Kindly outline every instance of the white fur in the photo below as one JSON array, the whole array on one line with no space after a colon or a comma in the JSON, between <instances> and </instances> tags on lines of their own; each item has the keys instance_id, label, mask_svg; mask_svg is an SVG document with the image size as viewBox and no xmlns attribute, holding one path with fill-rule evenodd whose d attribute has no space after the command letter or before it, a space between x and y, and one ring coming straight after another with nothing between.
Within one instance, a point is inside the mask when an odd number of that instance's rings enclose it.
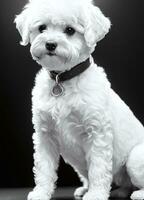
<instances>
[{"instance_id":1,"label":"white fur","mask_svg":"<svg viewBox=\"0 0 144 200\"><path fill-rule=\"evenodd\" d=\"M16 17L15 21L18 29L22 37L22 44L25 45L31 43L30 51L32 56L42 67L36 78L35 86L32 93L32 100L33 122L35 130L33 137L35 153L34 154L34 170L36 187L28 196L28 200L49 200L54 191L55 185L57 178L57 171L60 155L71 165L78 174L84 186L75 191L75 196L83 196L83 200L107 200L109 196L112 180L116 182L119 186L123 185L124 189L132 183L140 189L132 194L131 199L144 199L144 129L140 122L137 120L129 108L111 88L110 84L103 69L95 64L92 58L90 66L86 71L72 79L62 83L65 90L64 94L58 98L51 95L51 91L55 83L49 76L49 71L53 70L60 71L68 70L77 64L87 59L94 50L96 43L102 39L108 32L110 27L110 21L102 13L90 0L31 0L26 6L22 13ZM49 56L45 46L46 42L53 42L58 44L55 52L56 56ZM66 26L72 26L76 31L75 35L69 36L64 33ZM41 24L46 24L47 28L40 34L38 28ZM127 185L123 180L127 177ZM122 170L124 166L127 170ZM130 178L129 180L127 174Z\"/></svg>"}]
</instances>

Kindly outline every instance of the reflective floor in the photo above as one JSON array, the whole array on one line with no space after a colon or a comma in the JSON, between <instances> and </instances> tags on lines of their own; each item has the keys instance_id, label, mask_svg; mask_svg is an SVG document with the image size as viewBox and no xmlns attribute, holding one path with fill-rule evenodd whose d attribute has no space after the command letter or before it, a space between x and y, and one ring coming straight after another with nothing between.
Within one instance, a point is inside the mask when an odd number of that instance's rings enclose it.
<instances>
[{"instance_id":1,"label":"reflective floor","mask_svg":"<svg viewBox=\"0 0 144 200\"><path fill-rule=\"evenodd\" d=\"M27 189L0 189L0 200L25 200L27 199L27 195L30 190L32 189L28 188L25 188ZM58 188L56 191L54 196L52 200L74 200L73 195L74 189L76 188ZM128 200L130 199L126 199L124 200ZM117 200L119 199L114 199Z\"/></svg>"},{"instance_id":2,"label":"reflective floor","mask_svg":"<svg viewBox=\"0 0 144 200\"><path fill-rule=\"evenodd\" d=\"M0 200L25 200L27 199L27 195L31 190L30 188L27 188L23 189L0 189ZM60 188L56 190L54 195L53 200L72 200L73 198L73 196L74 188Z\"/></svg>"}]
</instances>

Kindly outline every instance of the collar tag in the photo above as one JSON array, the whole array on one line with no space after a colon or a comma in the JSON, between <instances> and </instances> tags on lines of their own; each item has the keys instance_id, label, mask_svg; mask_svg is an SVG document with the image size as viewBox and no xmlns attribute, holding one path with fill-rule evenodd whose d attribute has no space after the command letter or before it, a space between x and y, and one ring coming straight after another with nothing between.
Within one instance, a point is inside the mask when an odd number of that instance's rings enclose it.
<instances>
[{"instance_id":1,"label":"collar tag","mask_svg":"<svg viewBox=\"0 0 144 200\"><path fill-rule=\"evenodd\" d=\"M55 85L53 87L51 91L51 95L55 97L58 97L63 95L64 91L64 87L63 86L59 81L59 75L60 74L56 75Z\"/></svg>"}]
</instances>

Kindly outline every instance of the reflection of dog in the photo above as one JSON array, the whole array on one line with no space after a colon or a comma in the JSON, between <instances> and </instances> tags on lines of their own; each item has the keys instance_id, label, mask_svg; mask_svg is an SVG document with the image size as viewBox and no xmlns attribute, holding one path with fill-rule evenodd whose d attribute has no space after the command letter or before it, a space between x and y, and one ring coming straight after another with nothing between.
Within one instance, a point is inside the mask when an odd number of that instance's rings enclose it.
<instances>
[{"instance_id":1,"label":"reflection of dog","mask_svg":"<svg viewBox=\"0 0 144 200\"><path fill-rule=\"evenodd\" d=\"M144 199L144 128L125 104L111 88L103 69L97 66L90 55L94 50L96 43L104 37L108 32L110 27L110 23L109 19L105 17L99 9L92 4L90 0L31 0L22 12L15 20L17 27L22 37L22 44L27 45L30 41L31 45L30 50L33 58L43 67L36 77L36 84L33 90L33 120L35 131L33 136L35 153L34 156L34 168L36 188L28 195L28 200L49 200L54 190L54 184L57 178L56 172L60 155L62 155L65 161L72 165L84 185L75 191L75 196L83 196L83 200L104 200L108 199L112 178L120 188L117 192L117 194L127 195L123 192L129 193L127 188L132 184L141 189L132 193L131 199Z\"/></svg>"}]
</instances>

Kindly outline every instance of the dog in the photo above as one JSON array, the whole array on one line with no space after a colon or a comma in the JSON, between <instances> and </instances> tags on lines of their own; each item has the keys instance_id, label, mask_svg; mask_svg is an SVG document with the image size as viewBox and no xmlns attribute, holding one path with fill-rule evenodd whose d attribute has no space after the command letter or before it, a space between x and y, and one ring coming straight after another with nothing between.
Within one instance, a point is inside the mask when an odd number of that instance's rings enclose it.
<instances>
[{"instance_id":1,"label":"dog","mask_svg":"<svg viewBox=\"0 0 144 200\"><path fill-rule=\"evenodd\" d=\"M34 151L34 173L36 187L28 194L28 200L48 200L51 198L55 188L60 155L62 156L66 163L70 164L79 176L83 186L75 190L74 196L77 198L82 197L83 200L107 200L110 194L112 182L114 182L119 188L111 194L125 197L124 196L128 195L132 186L136 186L137 190L132 192L131 199L135 200L140 200L144 199L144 130L143 126L134 115L130 109L112 89L103 68L96 65L91 55L99 41L103 39L110 29L111 25L109 18L105 17L101 10L90 0L30 0L26 5L23 10L15 19L16 26L22 38L21 44L25 46L30 42L30 51L33 59L43 67L36 76L35 85L32 92L32 103L33 121L35 132L33 135Z\"/></svg>"}]
</instances>

